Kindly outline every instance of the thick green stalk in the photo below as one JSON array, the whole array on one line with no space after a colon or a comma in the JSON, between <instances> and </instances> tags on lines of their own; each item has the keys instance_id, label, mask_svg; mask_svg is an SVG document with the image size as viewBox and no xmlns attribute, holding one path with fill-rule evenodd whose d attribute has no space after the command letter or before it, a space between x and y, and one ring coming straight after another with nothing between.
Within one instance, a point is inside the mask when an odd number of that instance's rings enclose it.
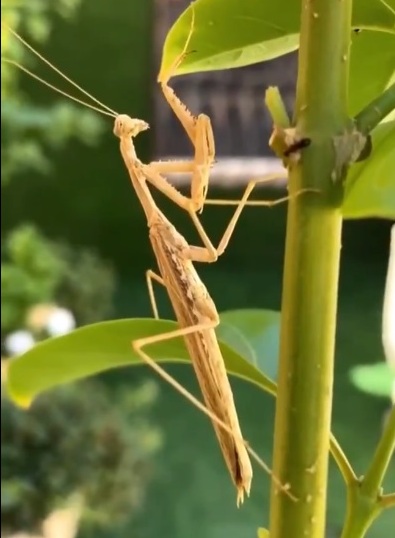
<instances>
[{"instance_id":1,"label":"thick green stalk","mask_svg":"<svg viewBox=\"0 0 395 538\"><path fill-rule=\"evenodd\" d=\"M301 159L290 168L290 194L304 189L318 189L319 193L304 193L290 201L288 216L283 296L279 376L274 445L274 473L284 483L288 484L299 501L295 502L272 486L270 528L270 538L323 538L325 533L325 521L330 425L334 360L334 350L341 235L342 166L335 154L334 137L345 133L350 124L347 114L347 84L349 45L351 30L351 0L303 0L302 5L301 40L300 44L295 123L298 135L312 140L310 146L302 150Z\"/></svg>"}]
</instances>

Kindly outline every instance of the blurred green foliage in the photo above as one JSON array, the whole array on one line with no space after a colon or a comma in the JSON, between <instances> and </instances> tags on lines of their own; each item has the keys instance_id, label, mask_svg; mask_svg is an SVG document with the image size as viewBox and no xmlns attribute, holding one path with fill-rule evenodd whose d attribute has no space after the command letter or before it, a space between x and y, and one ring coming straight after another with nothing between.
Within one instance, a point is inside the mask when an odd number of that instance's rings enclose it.
<instances>
[{"instance_id":1,"label":"blurred green foliage","mask_svg":"<svg viewBox=\"0 0 395 538\"><path fill-rule=\"evenodd\" d=\"M38 303L51 301L61 274L64 269L64 264L50 247L49 243L32 227L24 227L11 232L6 239L3 249L2 255L1 274L2 299L1 306L1 331L3 335L24 326L24 321L28 308Z\"/></svg>"},{"instance_id":2,"label":"blurred green foliage","mask_svg":"<svg viewBox=\"0 0 395 538\"><path fill-rule=\"evenodd\" d=\"M103 319L110 313L115 285L114 273L110 265L106 264L90 251L85 249L76 249L66 245L53 242L47 239L34 227L29 224L19 227L7 236L3 249L1 271L2 302L1 331L2 335L25 326L25 321L27 310L37 304L54 302L70 310L73 314L78 325L82 325Z\"/></svg>"},{"instance_id":3,"label":"blurred green foliage","mask_svg":"<svg viewBox=\"0 0 395 538\"><path fill-rule=\"evenodd\" d=\"M117 406L113 404L111 393L100 382L86 381L45 394L26 412L16 408L2 390L1 413L2 428L1 473L1 532L38 531L43 520L54 508L65 502L70 495L78 493L83 495L85 507L82 523L86 528L91 529L121 524L141 507L152 471L151 457L161 445L160 431L149 421L149 411L157 396L156 385L151 382L144 382L136 389L117 394Z\"/></svg>"},{"instance_id":4,"label":"blurred green foliage","mask_svg":"<svg viewBox=\"0 0 395 538\"><path fill-rule=\"evenodd\" d=\"M1 48L2 62L1 91L2 95L1 120L2 135L1 140L2 166L1 182L6 184L18 173L35 171L47 174L51 171L51 163L46 154L48 148L58 148L74 137L86 143L96 143L102 128L101 119L91 111L81 110L71 102L66 101L50 106L37 106L20 90L20 76L27 76L16 67L3 59L16 62L26 68L34 69L36 58L3 27L2 32ZM59 0L49 3L44 0L9 0L1 3L1 20L28 37L42 43L49 37L51 26L49 18L55 14L71 18L80 0Z\"/></svg>"},{"instance_id":5,"label":"blurred green foliage","mask_svg":"<svg viewBox=\"0 0 395 538\"><path fill-rule=\"evenodd\" d=\"M110 268L105 265L90 252L75 252L69 247L49 241L35 228L18 223L18 227L10 230L3 240L2 257L2 312L1 333L9 332L22 326L27 309L37 303L58 300L71 309L80 324L100 319L107 314L113 290L113 278ZM81 110L73 104L65 101L53 106L38 106L20 90L20 77L25 75L13 65L2 61L2 73L1 86L2 96L1 119L2 185L7 184L21 173L39 172L49 174L52 168L46 153L47 148L59 148L73 136L87 143L97 142L101 129L101 120L91 111ZM44 0L9 0L1 4L1 21L41 43L48 38L51 27L51 19L55 14L64 18L72 17L80 0L59 0L49 3ZM30 68L34 58L4 26L1 41L2 56Z\"/></svg>"},{"instance_id":6,"label":"blurred green foliage","mask_svg":"<svg viewBox=\"0 0 395 538\"><path fill-rule=\"evenodd\" d=\"M118 268L122 259L123 268L129 272L131 267L130 249L125 246L125 236L141 238L134 228L133 216L140 220L136 225L141 226L140 210L135 203L128 178L119 155L118 140L112 135L112 121L67 100L13 67L3 63L3 69L15 77L18 90L41 116L41 108L45 107L46 112L66 106L73 114L75 132L63 140L62 147L47 142L46 135L36 134L34 141L44 141L40 149L50 167L45 175L37 167L28 169L19 161L19 168L13 167L13 181L9 181L2 187L2 234L23 222L35 222L44 234L54 238L59 237L74 245L89 245L104 258L111 259ZM28 29L26 18L22 18L20 29L25 37L47 58L79 84L115 110L146 119L153 127L136 142L141 160L148 160L154 130L152 92L157 86L152 80L153 62L152 47L153 1L137 2L121 0L114 6L106 0L82 0L75 15L65 18L54 12L48 18L51 30L48 40L37 41ZM70 93L79 94L41 62L35 59L31 52L23 49L23 64L39 76ZM93 138L91 123L87 128L85 118L101 123L99 132ZM7 133L13 126L2 124L3 152L8 146ZM15 123L22 108L13 106L10 122ZM135 251L133 269L145 262L139 259L139 253ZM8 94L3 97L4 115L8 115ZM85 136L78 135L77 123L85 126ZM21 49L14 38L8 37L14 48ZM45 5L52 6L58 3L41 0ZM41 117L38 121L51 124ZM57 131L64 133L64 126Z\"/></svg>"},{"instance_id":7,"label":"blurred green foliage","mask_svg":"<svg viewBox=\"0 0 395 538\"><path fill-rule=\"evenodd\" d=\"M390 398L393 390L393 385L395 382L395 376L393 370L383 359L382 361L377 363L360 365L353 367L350 371L350 378L353 384L360 390L374 396L381 397Z\"/></svg>"}]
</instances>

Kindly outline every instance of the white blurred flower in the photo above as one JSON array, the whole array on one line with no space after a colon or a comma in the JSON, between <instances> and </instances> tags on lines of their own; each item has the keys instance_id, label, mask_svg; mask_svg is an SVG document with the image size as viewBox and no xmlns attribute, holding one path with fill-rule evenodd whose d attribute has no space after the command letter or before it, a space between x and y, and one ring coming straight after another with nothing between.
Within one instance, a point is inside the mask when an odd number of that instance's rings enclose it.
<instances>
[{"instance_id":1,"label":"white blurred flower","mask_svg":"<svg viewBox=\"0 0 395 538\"><path fill-rule=\"evenodd\" d=\"M35 341L32 335L29 331L24 330L20 330L9 334L5 339L4 344L6 350L9 355L13 356L22 354L26 352L30 349L35 345Z\"/></svg>"},{"instance_id":2,"label":"white blurred flower","mask_svg":"<svg viewBox=\"0 0 395 538\"><path fill-rule=\"evenodd\" d=\"M55 304L39 303L30 308L27 313L26 318L26 327L34 332L40 332L46 328L48 321L51 316L58 308Z\"/></svg>"},{"instance_id":3,"label":"white blurred flower","mask_svg":"<svg viewBox=\"0 0 395 538\"><path fill-rule=\"evenodd\" d=\"M393 225L391 229L390 251L388 269L387 273L385 290L383 312L382 338L385 357L388 364L395 374L395 225ZM392 402L395 403L395 380L393 381Z\"/></svg>"},{"instance_id":4,"label":"white blurred flower","mask_svg":"<svg viewBox=\"0 0 395 538\"><path fill-rule=\"evenodd\" d=\"M72 313L68 310L64 308L55 308L51 313L47 321L45 329L50 336L60 336L68 333L74 329L76 325L75 319Z\"/></svg>"}]
</instances>

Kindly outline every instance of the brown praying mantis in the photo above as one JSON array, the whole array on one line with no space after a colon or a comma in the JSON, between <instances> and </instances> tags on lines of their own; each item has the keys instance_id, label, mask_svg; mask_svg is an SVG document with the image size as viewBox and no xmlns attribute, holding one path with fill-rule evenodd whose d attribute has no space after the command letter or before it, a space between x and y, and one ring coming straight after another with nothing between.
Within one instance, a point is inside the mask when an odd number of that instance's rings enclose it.
<instances>
[{"instance_id":1,"label":"brown praying mantis","mask_svg":"<svg viewBox=\"0 0 395 538\"><path fill-rule=\"evenodd\" d=\"M215 330L219 323L219 316L214 303L193 266L193 262L212 263L225 251L244 206L248 205L248 198L256 184L284 176L276 174L249 183L241 200L229 201L229 205L238 205L217 248L213 246L196 214L207 203L206 199L210 170L215 154L213 137L210 119L206 115L193 116L168 85L172 71L162 77L160 83L164 96L183 126L195 149L194 159L187 161L158 161L145 164L138 159L132 139L150 126L144 121L117 113L83 90L40 55L17 34L9 28L10 32L57 72L95 102L100 108L89 105L99 111L115 118L114 133L120 140L120 150L132 184L146 215L151 244L158 264L159 274L149 270L146 274L148 290L155 318L159 318L153 288L153 281L160 283L167 289L180 329L131 342L133 349L142 359L207 415L211 418L224 458L237 491L237 503L243 502L244 494L249 494L252 480L252 469L248 453L269 472L267 467L243 439L230 385ZM148 345L183 336L205 401L205 406L190 394L160 367L144 350ZM191 246L157 206L148 186L150 183L188 213L204 246ZM186 197L174 188L163 174L191 172L191 197ZM253 205L271 206L284 202L289 196L272 201L254 201ZM289 485L283 486L273 477L279 487L288 493ZM32 75L39 78L11 60L6 60ZM211 200L212 204L226 202ZM51 85L54 90L62 92Z\"/></svg>"}]
</instances>

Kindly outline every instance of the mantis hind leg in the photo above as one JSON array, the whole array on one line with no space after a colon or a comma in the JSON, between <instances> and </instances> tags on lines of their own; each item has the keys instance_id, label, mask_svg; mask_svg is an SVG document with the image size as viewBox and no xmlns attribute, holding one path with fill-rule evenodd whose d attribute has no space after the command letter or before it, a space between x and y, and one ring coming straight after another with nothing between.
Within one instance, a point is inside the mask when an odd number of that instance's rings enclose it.
<instances>
[{"instance_id":1,"label":"mantis hind leg","mask_svg":"<svg viewBox=\"0 0 395 538\"><path fill-rule=\"evenodd\" d=\"M168 383L207 416L215 422L220 424L229 433L233 434L229 427L224 423L198 399L188 391L173 377L169 374L152 358L142 348L157 343L186 336L193 333L214 328L218 325L218 321L211 321L213 322L204 323L184 328L178 329L161 334L139 339L132 342L132 347L135 353L137 353L144 363L154 370L162 379Z\"/></svg>"},{"instance_id":2,"label":"mantis hind leg","mask_svg":"<svg viewBox=\"0 0 395 538\"><path fill-rule=\"evenodd\" d=\"M290 498L294 499L293 495L289 492L289 485L283 485L273 474L270 468L249 445L243 438L235 433L230 426L220 419L214 412L209 409L197 398L186 389L151 357L143 349L144 347L168 340L185 336L192 333L211 329L216 327L218 323L216 320L211 322L199 324L185 328L178 329L167 333L152 336L136 340L132 344L134 352L139 355L143 362L157 373L164 381L168 383L198 409L222 429L235 438L238 443L242 443L251 456L265 472L269 474L280 490L285 492ZM238 499L238 504L242 499L239 492Z\"/></svg>"},{"instance_id":3,"label":"mantis hind leg","mask_svg":"<svg viewBox=\"0 0 395 538\"><path fill-rule=\"evenodd\" d=\"M307 191L318 192L313 189L305 189L293 194L288 195L274 200L249 201L248 199L256 185L261 183L265 183L279 178L283 178L283 174L271 174L266 177L250 181L247 186L241 200L206 200L205 203L213 205L237 205L236 209L226 228L217 248L214 247L198 217L191 211L189 211L190 217L205 247L190 246L189 251L189 256L191 260L196 262L211 263L216 261L219 256L223 254L227 247L233 234L241 214L245 206L252 205L256 205L268 207L272 207L294 198Z\"/></svg>"},{"instance_id":4,"label":"mantis hind leg","mask_svg":"<svg viewBox=\"0 0 395 538\"><path fill-rule=\"evenodd\" d=\"M289 195L278 200L248 200L248 198L256 186L259 185L286 179L286 173L277 172L279 173L271 173L259 178L249 180L241 199L236 200L230 199L208 199L205 201L205 205L225 205L230 206L234 205L243 207L247 206L268 206L275 205L282 202L291 196Z\"/></svg>"},{"instance_id":5,"label":"mantis hind leg","mask_svg":"<svg viewBox=\"0 0 395 538\"><path fill-rule=\"evenodd\" d=\"M161 276L151 270L146 270L146 280L149 297L152 309L155 319L159 319L159 315L153 285L153 279L160 284L165 287L165 284Z\"/></svg>"},{"instance_id":6,"label":"mantis hind leg","mask_svg":"<svg viewBox=\"0 0 395 538\"><path fill-rule=\"evenodd\" d=\"M269 200L249 201L248 199L256 185L268 182L276 179L283 178L283 174L271 174L263 178L251 180L248 184L241 200L206 200L206 204L217 205L238 205L233 215L228 224L216 250L218 256L222 255L226 249L233 234L238 221L243 210L248 205L269 207L273 207L295 198L304 193L309 192L319 192L314 189L303 189L293 194L289 194L280 198L273 200Z\"/></svg>"}]
</instances>

